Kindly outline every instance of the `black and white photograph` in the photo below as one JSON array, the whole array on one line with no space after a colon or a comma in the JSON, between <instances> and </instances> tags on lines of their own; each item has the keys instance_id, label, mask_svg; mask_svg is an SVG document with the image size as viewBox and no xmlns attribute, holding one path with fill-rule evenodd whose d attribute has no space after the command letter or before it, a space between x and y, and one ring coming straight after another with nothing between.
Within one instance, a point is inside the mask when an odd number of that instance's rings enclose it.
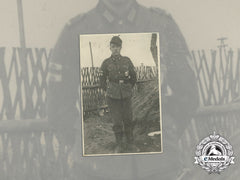
<instances>
[{"instance_id":1,"label":"black and white photograph","mask_svg":"<svg viewBox=\"0 0 240 180\"><path fill-rule=\"evenodd\" d=\"M162 153L162 147L161 114L160 77L159 71L160 65L158 39L159 33L122 33L118 34L102 34L80 35L80 45L81 59L80 63L81 73L81 97L82 119L83 155L87 156L96 155L113 155L147 153Z\"/></svg>"},{"instance_id":2,"label":"black and white photograph","mask_svg":"<svg viewBox=\"0 0 240 180\"><path fill-rule=\"evenodd\" d=\"M0 180L157 180L239 180L240 134L240 21L240 0L68 0L38 0L8 0L0 2L0 176Z\"/></svg>"}]
</instances>

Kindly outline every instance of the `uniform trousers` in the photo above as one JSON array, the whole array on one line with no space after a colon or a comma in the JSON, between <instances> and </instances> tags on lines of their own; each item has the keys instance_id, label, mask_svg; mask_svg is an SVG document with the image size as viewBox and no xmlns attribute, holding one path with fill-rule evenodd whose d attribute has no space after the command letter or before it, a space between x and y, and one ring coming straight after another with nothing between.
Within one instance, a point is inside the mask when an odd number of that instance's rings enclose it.
<instances>
[{"instance_id":1,"label":"uniform trousers","mask_svg":"<svg viewBox=\"0 0 240 180\"><path fill-rule=\"evenodd\" d=\"M131 97L122 99L116 99L108 97L107 100L107 101L109 108L111 117L113 124L113 130L117 138L120 136L121 139L124 135L125 133L127 141L132 142L133 140L133 126L132 105L132 101Z\"/></svg>"}]
</instances>

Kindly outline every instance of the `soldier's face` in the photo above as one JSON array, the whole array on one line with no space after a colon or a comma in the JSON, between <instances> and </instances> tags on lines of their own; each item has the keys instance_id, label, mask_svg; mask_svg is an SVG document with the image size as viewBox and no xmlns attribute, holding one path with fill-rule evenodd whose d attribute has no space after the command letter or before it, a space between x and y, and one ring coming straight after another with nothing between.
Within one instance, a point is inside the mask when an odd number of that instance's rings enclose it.
<instances>
[{"instance_id":1,"label":"soldier's face","mask_svg":"<svg viewBox=\"0 0 240 180\"><path fill-rule=\"evenodd\" d=\"M121 46L119 46L115 44L111 43L110 45L110 49L112 53L112 55L119 55L121 51Z\"/></svg>"}]
</instances>

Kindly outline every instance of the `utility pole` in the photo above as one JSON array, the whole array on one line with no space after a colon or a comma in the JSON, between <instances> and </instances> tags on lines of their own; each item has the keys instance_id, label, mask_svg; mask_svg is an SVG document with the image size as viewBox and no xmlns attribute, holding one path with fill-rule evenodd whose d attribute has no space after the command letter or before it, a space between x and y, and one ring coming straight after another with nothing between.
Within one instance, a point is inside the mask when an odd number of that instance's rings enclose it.
<instances>
[{"instance_id":1,"label":"utility pole","mask_svg":"<svg viewBox=\"0 0 240 180\"><path fill-rule=\"evenodd\" d=\"M229 45L225 44L225 40L227 40L227 39L226 37L222 37L220 38L216 39L219 41L220 41L220 45L218 46L219 50L220 65L219 68L219 79L223 79L225 74L224 66L223 64L223 60L224 56L223 58L223 52L226 58L226 47ZM221 81L220 82L221 84Z\"/></svg>"},{"instance_id":2,"label":"utility pole","mask_svg":"<svg viewBox=\"0 0 240 180\"><path fill-rule=\"evenodd\" d=\"M156 45L157 41L157 34L156 33L152 33L151 42L151 44L150 49L154 60L157 68L158 68L158 56L157 43Z\"/></svg>"},{"instance_id":3,"label":"utility pole","mask_svg":"<svg viewBox=\"0 0 240 180\"><path fill-rule=\"evenodd\" d=\"M20 47L22 48L26 48L25 36L24 27L23 11L22 0L17 0L17 5L18 17L19 29L20 43Z\"/></svg>"},{"instance_id":4,"label":"utility pole","mask_svg":"<svg viewBox=\"0 0 240 180\"><path fill-rule=\"evenodd\" d=\"M94 67L93 58L92 49L91 42L89 42L90 51L91 59L92 67Z\"/></svg>"},{"instance_id":5,"label":"utility pole","mask_svg":"<svg viewBox=\"0 0 240 180\"><path fill-rule=\"evenodd\" d=\"M226 37L222 37L217 39L219 42L220 40L220 45L217 47L222 49L222 47L225 51L225 48L229 45L225 44L225 40L227 40L227 38Z\"/></svg>"},{"instance_id":6,"label":"utility pole","mask_svg":"<svg viewBox=\"0 0 240 180\"><path fill-rule=\"evenodd\" d=\"M21 74L23 78L24 88L25 86L25 92L26 104L25 109L22 116L24 118L34 117L33 103L32 99L30 86L29 81L30 77L29 77L27 60L26 47L25 37L24 26L23 9L22 0L17 0L17 8L18 16L19 30L20 46L19 57L21 69Z\"/></svg>"}]
</instances>

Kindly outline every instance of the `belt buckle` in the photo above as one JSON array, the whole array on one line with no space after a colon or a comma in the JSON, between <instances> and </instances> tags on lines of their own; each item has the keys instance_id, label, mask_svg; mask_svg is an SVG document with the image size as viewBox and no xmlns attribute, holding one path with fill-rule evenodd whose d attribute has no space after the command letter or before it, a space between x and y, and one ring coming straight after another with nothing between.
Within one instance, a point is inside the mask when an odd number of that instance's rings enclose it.
<instances>
[{"instance_id":1,"label":"belt buckle","mask_svg":"<svg viewBox=\"0 0 240 180\"><path fill-rule=\"evenodd\" d=\"M119 84L120 84L124 83L124 80L119 80Z\"/></svg>"}]
</instances>

